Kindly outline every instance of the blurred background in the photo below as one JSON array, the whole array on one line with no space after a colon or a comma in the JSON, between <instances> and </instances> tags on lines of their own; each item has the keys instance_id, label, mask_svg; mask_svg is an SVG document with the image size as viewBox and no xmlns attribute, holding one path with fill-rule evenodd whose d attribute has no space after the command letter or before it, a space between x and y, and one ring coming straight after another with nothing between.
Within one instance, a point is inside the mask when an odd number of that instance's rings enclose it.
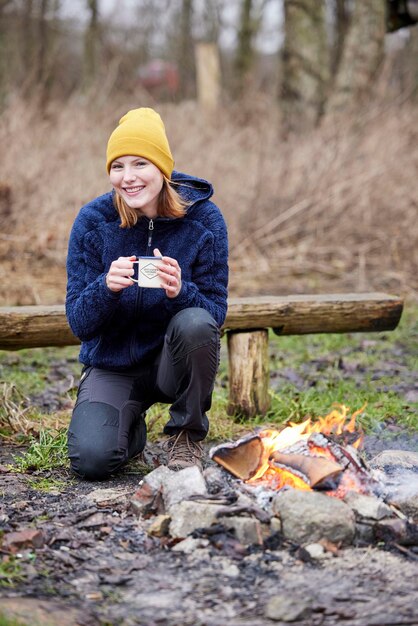
<instances>
[{"instance_id":1,"label":"blurred background","mask_svg":"<svg viewBox=\"0 0 418 626\"><path fill-rule=\"evenodd\" d=\"M177 169L212 181L216 200L228 223L231 253L230 273L231 295L278 294L381 290L415 298L418 291L418 0L94 0L0 0L0 305L64 302L66 245L72 223L81 205L110 189L105 170L106 139L124 113L131 108L151 105L163 116Z\"/></svg>"}]
</instances>

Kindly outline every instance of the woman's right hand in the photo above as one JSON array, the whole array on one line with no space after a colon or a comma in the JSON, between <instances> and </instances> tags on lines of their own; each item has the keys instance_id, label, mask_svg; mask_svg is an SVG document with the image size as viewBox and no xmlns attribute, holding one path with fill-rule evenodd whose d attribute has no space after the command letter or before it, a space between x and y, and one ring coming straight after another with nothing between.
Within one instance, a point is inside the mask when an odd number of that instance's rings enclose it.
<instances>
[{"instance_id":1,"label":"woman's right hand","mask_svg":"<svg viewBox=\"0 0 418 626\"><path fill-rule=\"evenodd\" d=\"M117 260L113 261L106 276L106 284L109 289L114 292L118 292L134 284L128 277L134 275L133 263L136 259L136 256L131 256L129 257L119 257Z\"/></svg>"}]
</instances>

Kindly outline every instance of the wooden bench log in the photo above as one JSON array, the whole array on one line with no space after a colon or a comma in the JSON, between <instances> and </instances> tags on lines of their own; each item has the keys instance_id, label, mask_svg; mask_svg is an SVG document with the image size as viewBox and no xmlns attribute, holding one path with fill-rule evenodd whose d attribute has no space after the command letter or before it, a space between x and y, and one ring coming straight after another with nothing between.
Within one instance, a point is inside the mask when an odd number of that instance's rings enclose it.
<instances>
[{"instance_id":1,"label":"wooden bench log","mask_svg":"<svg viewBox=\"0 0 418 626\"><path fill-rule=\"evenodd\" d=\"M265 414L270 407L269 384L268 329L262 329L249 332L228 332L227 336L229 375L229 401L227 411L229 415L239 414L248 417Z\"/></svg>"},{"instance_id":2,"label":"wooden bench log","mask_svg":"<svg viewBox=\"0 0 418 626\"><path fill-rule=\"evenodd\" d=\"M288 335L325 333L367 332L393 330L397 325L402 314L403 302L401 298L381 293L363 293L358 294L303 295L289 296L266 296L229 299L227 316L224 326L225 330L247 330L265 328L273 328L277 334ZM67 322L63 305L0 307L0 350L11 350L38 347L75 345L80 342L72 333Z\"/></svg>"},{"instance_id":3,"label":"wooden bench log","mask_svg":"<svg viewBox=\"0 0 418 626\"><path fill-rule=\"evenodd\" d=\"M278 296L266 296L229 299L227 316L223 329L228 332L230 384L230 410L247 416L268 410L265 392L269 377L268 365L261 364L259 350L265 357L266 332L254 336L252 331L257 332L270 328L278 335L295 335L320 333L372 332L393 330L399 322L403 308L402 298L382 293L363 293L359 294L341 294ZM0 307L0 350L15 350L38 347L75 345L80 342L72 333L67 322L63 305L37 306ZM254 384L247 386L252 377ZM236 332L241 336L233 337Z\"/></svg>"}]
</instances>

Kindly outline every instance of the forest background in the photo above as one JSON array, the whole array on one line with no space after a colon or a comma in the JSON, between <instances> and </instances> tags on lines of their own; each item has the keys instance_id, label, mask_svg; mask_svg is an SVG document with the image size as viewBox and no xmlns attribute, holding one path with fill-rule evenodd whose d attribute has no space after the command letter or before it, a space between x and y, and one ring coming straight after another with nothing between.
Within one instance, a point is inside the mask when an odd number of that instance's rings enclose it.
<instances>
[{"instance_id":1,"label":"forest background","mask_svg":"<svg viewBox=\"0 0 418 626\"><path fill-rule=\"evenodd\" d=\"M302 293L382 290L414 298L417 292L418 90L418 48L417 3L392 0L172 0L78 0L0 0L0 305L64 302L66 246L71 225L81 205L110 188L104 166L106 140L119 119L130 107L153 106L165 121L177 169L212 181L216 200L227 220L231 252L231 295Z\"/></svg>"},{"instance_id":2,"label":"forest background","mask_svg":"<svg viewBox=\"0 0 418 626\"><path fill-rule=\"evenodd\" d=\"M153 106L162 114L178 169L212 181L216 200L228 223L231 248L231 295L383 290L414 298L417 292L418 26L412 24L418 12L417 2L342 0L171 0L85 0L1 0L0 9L0 305L60 303L64 301L66 244L72 223L81 205L110 188L104 165L106 140L120 117L131 107Z\"/></svg>"}]
</instances>

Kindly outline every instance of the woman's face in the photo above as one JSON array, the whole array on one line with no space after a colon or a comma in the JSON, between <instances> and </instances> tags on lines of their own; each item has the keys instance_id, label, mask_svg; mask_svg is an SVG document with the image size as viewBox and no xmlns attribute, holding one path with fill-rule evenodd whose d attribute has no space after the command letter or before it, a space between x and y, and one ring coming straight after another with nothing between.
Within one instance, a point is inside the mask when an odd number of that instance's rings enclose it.
<instances>
[{"instance_id":1,"label":"woman's face","mask_svg":"<svg viewBox=\"0 0 418 626\"><path fill-rule=\"evenodd\" d=\"M163 174L154 164L144 158L136 156L124 156L118 158L112 162L109 175L110 181L115 191L119 193L129 207L137 210L148 217L153 218L157 216L158 198L163 185Z\"/></svg>"}]
</instances>

